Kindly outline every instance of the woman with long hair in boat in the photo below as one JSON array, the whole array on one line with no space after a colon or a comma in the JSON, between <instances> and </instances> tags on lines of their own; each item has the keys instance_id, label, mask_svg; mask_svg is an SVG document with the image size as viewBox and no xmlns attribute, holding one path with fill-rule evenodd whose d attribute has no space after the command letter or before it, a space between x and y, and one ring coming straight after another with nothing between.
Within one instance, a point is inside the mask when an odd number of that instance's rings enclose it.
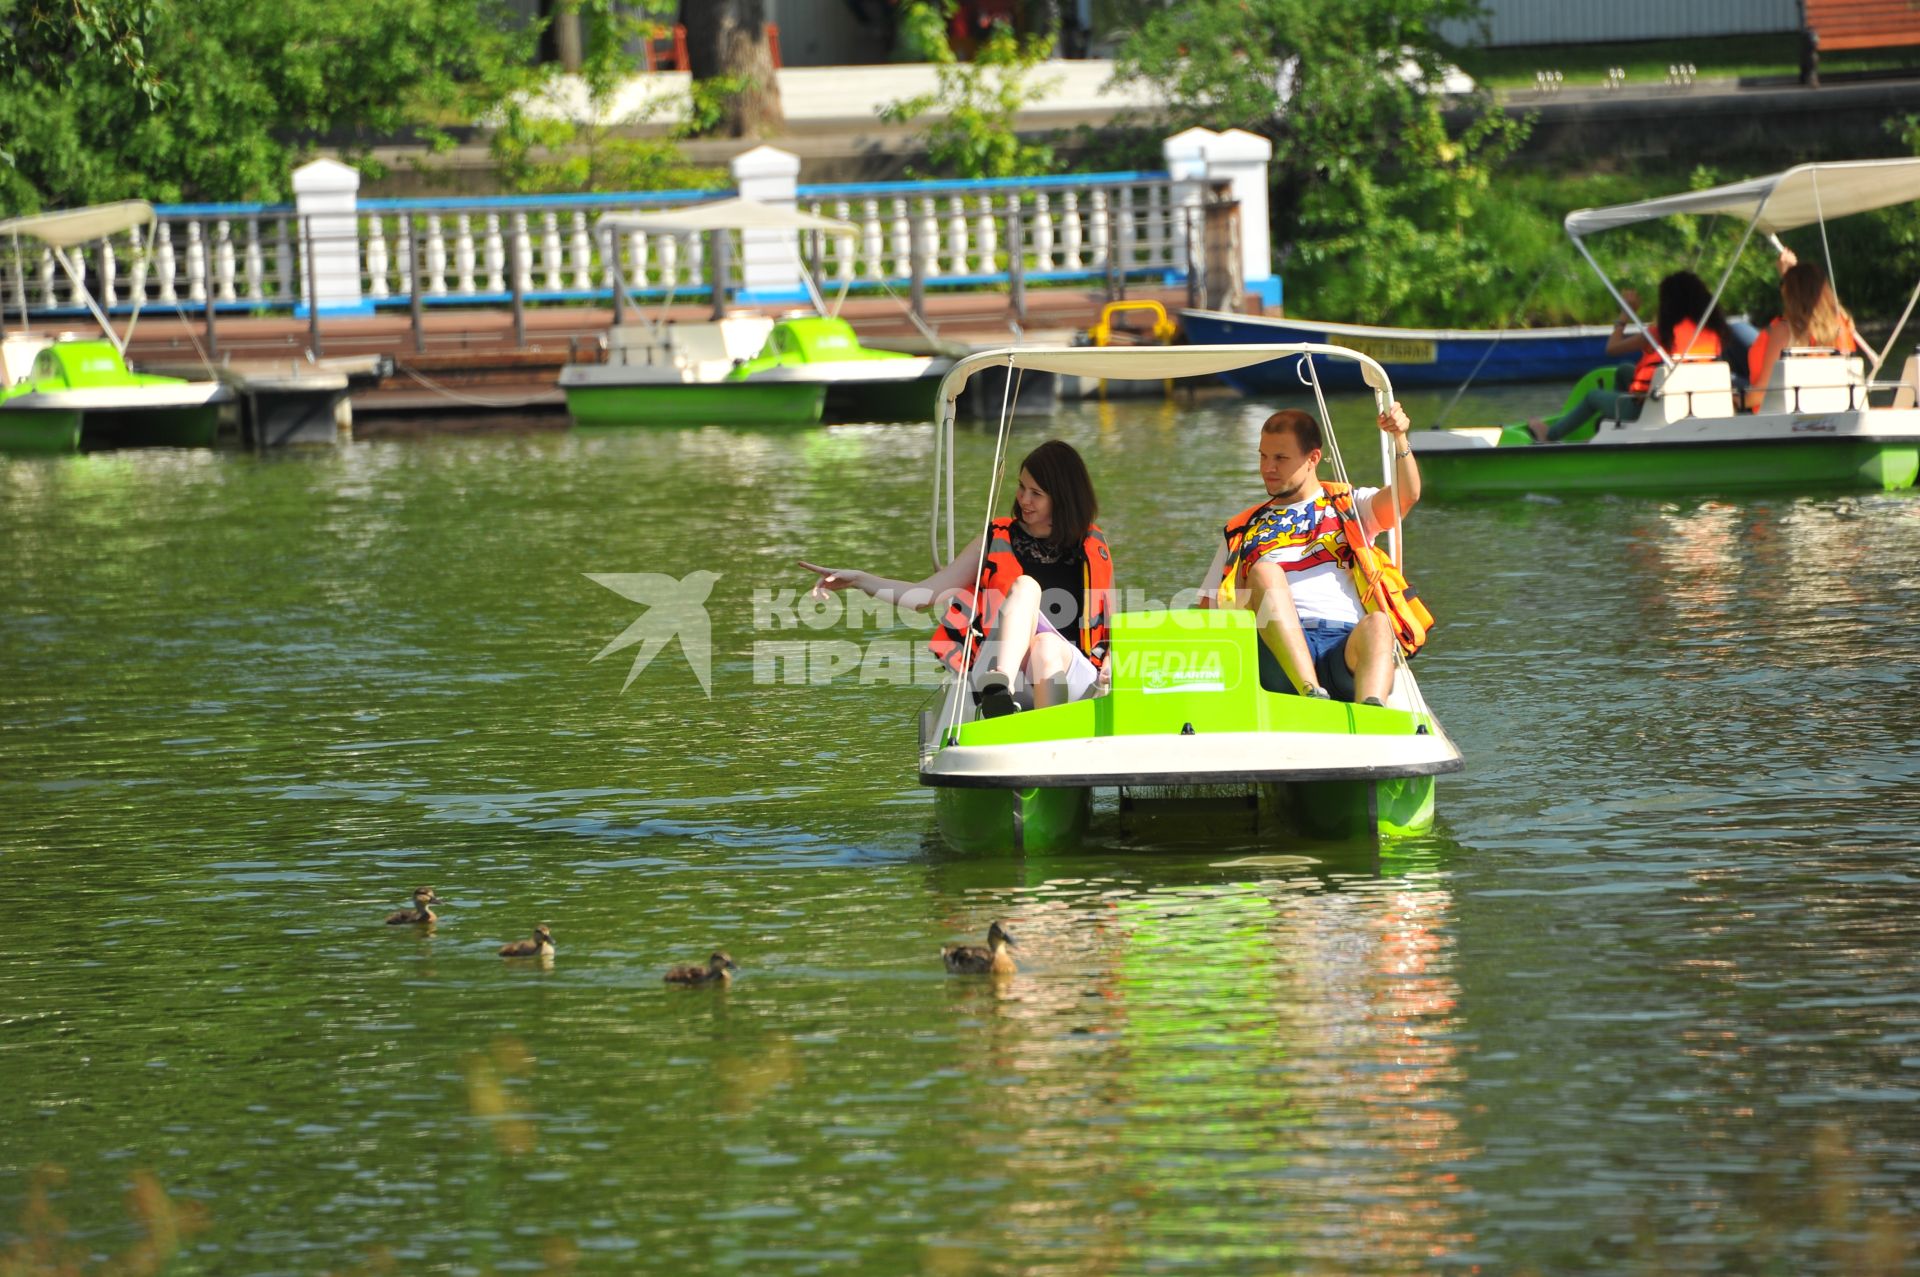
<instances>
[{"instance_id":1,"label":"woman with long hair in boat","mask_svg":"<svg viewBox=\"0 0 1920 1277\"><path fill-rule=\"evenodd\" d=\"M1859 345L1852 318L1841 305L1824 271L1817 263L1799 261L1790 248L1779 255L1782 312L1758 338L1749 351L1750 388L1745 399L1749 411L1759 411L1766 388L1781 357L1794 348L1819 348L1850 357Z\"/></svg>"},{"instance_id":2,"label":"woman with long hair in boat","mask_svg":"<svg viewBox=\"0 0 1920 1277\"><path fill-rule=\"evenodd\" d=\"M1652 336L1674 358L1722 358L1743 345L1728 327L1725 318L1717 308L1710 310L1714 297L1702 279L1691 271L1679 271L1662 278L1659 288L1657 317ZM1642 336L1638 339L1639 358L1625 391L1603 388L1590 391L1568 411L1549 419L1530 418L1527 426L1538 442L1555 442L1601 416L1621 422L1636 421L1662 361L1658 350ZM1608 353L1624 353L1635 348L1634 342L1619 343L1609 340Z\"/></svg>"},{"instance_id":3,"label":"woman with long hair in boat","mask_svg":"<svg viewBox=\"0 0 1920 1277\"><path fill-rule=\"evenodd\" d=\"M1080 699L1103 690L1112 586L1111 554L1096 523L1097 501L1084 461L1070 444L1050 439L1023 459L1009 515L992 520L986 533L970 542L952 561L918 582L895 580L858 570L799 564L815 574L814 597L852 587L892 605L926 610L942 617L931 640L932 649L951 670L970 677L981 714L988 717Z\"/></svg>"}]
</instances>

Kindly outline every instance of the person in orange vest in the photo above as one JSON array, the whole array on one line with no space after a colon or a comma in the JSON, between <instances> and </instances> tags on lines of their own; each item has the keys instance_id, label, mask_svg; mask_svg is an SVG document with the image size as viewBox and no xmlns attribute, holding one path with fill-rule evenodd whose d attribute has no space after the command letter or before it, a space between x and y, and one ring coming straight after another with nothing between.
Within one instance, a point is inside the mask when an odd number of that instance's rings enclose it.
<instances>
[{"instance_id":1,"label":"person in orange vest","mask_svg":"<svg viewBox=\"0 0 1920 1277\"><path fill-rule=\"evenodd\" d=\"M1842 307L1824 271L1817 263L1800 263L1791 249L1783 249L1779 258L1782 311L1753 344L1748 354L1750 387L1745 399L1748 411L1758 411L1778 360L1794 347L1829 349L1847 357L1857 352L1859 344L1851 315Z\"/></svg>"},{"instance_id":2,"label":"person in orange vest","mask_svg":"<svg viewBox=\"0 0 1920 1277\"><path fill-rule=\"evenodd\" d=\"M1395 630L1387 612L1367 610L1352 579L1353 555L1346 528L1356 526L1368 543L1414 507L1421 495L1420 475L1408 434L1409 418L1397 401L1377 421L1394 442L1394 478L1387 488L1347 488L1322 484L1316 473L1323 456L1321 424L1310 414L1293 408L1276 412L1263 423L1259 446L1259 468L1268 498L1230 520L1201 591L1201 607L1245 606L1255 611L1262 643L1300 695L1381 704L1392 689Z\"/></svg>"},{"instance_id":3,"label":"person in orange vest","mask_svg":"<svg viewBox=\"0 0 1920 1277\"><path fill-rule=\"evenodd\" d=\"M1010 514L994 520L949 563L921 581L905 582L851 569L829 568L802 561L799 565L816 574L814 597L852 587L890 604L942 614L928 645L957 676L970 676L981 715L990 717L1077 700L1103 691L1112 603L1112 557L1096 522L1097 500L1083 459L1069 444L1055 439L1039 445L1022 461Z\"/></svg>"},{"instance_id":4,"label":"person in orange vest","mask_svg":"<svg viewBox=\"0 0 1920 1277\"><path fill-rule=\"evenodd\" d=\"M1657 317L1652 334L1671 357L1720 358L1741 346L1717 308L1708 314L1714 297L1704 282L1691 271L1677 271L1660 280ZM1658 351L1640 334L1627 341L1623 325L1618 323L1607 348L1609 354L1641 351L1626 391L1598 389L1589 392L1569 410L1550 419L1530 418L1527 426L1537 442L1555 442L1599 417L1628 423L1637 420L1654 377L1663 362Z\"/></svg>"}]
</instances>

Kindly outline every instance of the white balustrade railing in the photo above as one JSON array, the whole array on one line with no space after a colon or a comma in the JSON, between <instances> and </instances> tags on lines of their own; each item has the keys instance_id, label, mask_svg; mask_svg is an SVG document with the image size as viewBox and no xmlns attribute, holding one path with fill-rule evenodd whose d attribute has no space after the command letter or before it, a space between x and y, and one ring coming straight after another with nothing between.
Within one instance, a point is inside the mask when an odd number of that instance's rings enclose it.
<instances>
[{"instance_id":1,"label":"white balustrade railing","mask_svg":"<svg viewBox=\"0 0 1920 1277\"><path fill-rule=\"evenodd\" d=\"M1125 173L985 182L897 182L797 188L797 208L854 225L854 237L801 235L800 253L823 286L891 287L918 277L926 285L991 285L1017 273L1032 281L1183 272L1191 208L1177 204L1165 173ZM602 234L596 221L603 212L635 208L659 210L712 200L726 192L701 192L479 199L359 201L355 221L361 297L375 308L409 305L416 293L434 303L497 304L517 294L529 301L606 300L619 280L638 295L710 291L706 238L640 233ZM77 248L73 258L102 307L125 313L135 301L157 309L289 310L306 297L308 228L292 206L198 205L163 207L149 243L142 229ZM78 310L82 297L43 247L0 243L0 302L9 314ZM736 235L729 254L729 288L740 289L744 253Z\"/></svg>"}]
</instances>

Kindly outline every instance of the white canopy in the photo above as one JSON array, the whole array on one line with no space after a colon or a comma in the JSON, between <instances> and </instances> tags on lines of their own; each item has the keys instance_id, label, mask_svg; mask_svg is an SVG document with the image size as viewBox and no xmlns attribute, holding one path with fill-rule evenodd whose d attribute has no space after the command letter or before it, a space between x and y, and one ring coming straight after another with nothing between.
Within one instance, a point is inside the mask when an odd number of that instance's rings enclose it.
<instances>
[{"instance_id":1,"label":"white canopy","mask_svg":"<svg viewBox=\"0 0 1920 1277\"><path fill-rule=\"evenodd\" d=\"M1280 343L1154 347L1014 347L981 352L960 358L942 380L937 401L938 423L934 451L933 547L936 564L950 562L955 552L955 423L958 397L971 377L991 368L1020 369L1111 380L1159 380L1210 375L1293 356L1312 355L1347 360L1359 364L1363 379L1383 405L1392 400L1392 388L1386 371L1372 358L1345 346L1316 343ZM1383 432L1380 445L1383 474L1392 476L1392 443ZM1399 561L1402 534L1396 525L1389 532L1392 555ZM942 509L945 513L945 547L943 555L940 541ZM1002 436L1010 423L1010 416L1001 421Z\"/></svg>"},{"instance_id":2,"label":"white canopy","mask_svg":"<svg viewBox=\"0 0 1920 1277\"><path fill-rule=\"evenodd\" d=\"M1708 189L1604 208L1575 210L1564 218L1565 230L1574 238L1671 215L1729 215L1767 234L1920 199L1920 158L1895 159L1803 164L1773 175Z\"/></svg>"},{"instance_id":3,"label":"white canopy","mask_svg":"<svg viewBox=\"0 0 1920 1277\"><path fill-rule=\"evenodd\" d=\"M765 204L742 196L700 205L658 212L618 212L601 215L597 225L616 233L686 234L717 230L756 230L819 231L848 238L858 234L857 228L850 224L816 216L784 206Z\"/></svg>"},{"instance_id":4,"label":"white canopy","mask_svg":"<svg viewBox=\"0 0 1920 1277\"><path fill-rule=\"evenodd\" d=\"M939 398L950 410L968 379L987 368L1027 369L1111 380L1151 380L1203 376L1259 364L1294 355L1313 354L1356 361L1368 385L1380 393L1392 394L1387 375L1377 362L1358 352L1341 346L1309 343L1144 347L1051 347L1011 348L982 352L959 359L943 380Z\"/></svg>"},{"instance_id":5,"label":"white canopy","mask_svg":"<svg viewBox=\"0 0 1920 1277\"><path fill-rule=\"evenodd\" d=\"M54 247L64 248L104 238L136 226L150 226L157 218L151 204L143 200L129 200L110 204L22 216L0 221L0 235L18 235L32 237Z\"/></svg>"}]
</instances>

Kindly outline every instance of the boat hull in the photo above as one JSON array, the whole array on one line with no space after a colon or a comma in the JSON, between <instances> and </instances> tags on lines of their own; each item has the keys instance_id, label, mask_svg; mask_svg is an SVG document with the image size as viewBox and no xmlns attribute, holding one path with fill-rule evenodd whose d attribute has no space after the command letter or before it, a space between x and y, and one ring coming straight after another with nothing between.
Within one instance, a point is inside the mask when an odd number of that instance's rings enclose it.
<instances>
[{"instance_id":1,"label":"boat hull","mask_svg":"<svg viewBox=\"0 0 1920 1277\"><path fill-rule=\"evenodd\" d=\"M1070 849L1078 844L1087 827L1091 805L1091 789L1077 787L1056 788L998 789L939 788L935 792L936 824L943 839L954 849L973 854L1016 852L1050 852Z\"/></svg>"},{"instance_id":2,"label":"boat hull","mask_svg":"<svg viewBox=\"0 0 1920 1277\"><path fill-rule=\"evenodd\" d=\"M894 380L839 381L828 382L822 419L832 422L861 423L923 422L934 418L940 375L934 374Z\"/></svg>"},{"instance_id":3,"label":"boat hull","mask_svg":"<svg viewBox=\"0 0 1920 1277\"><path fill-rule=\"evenodd\" d=\"M1444 450L1422 447L1414 435L1424 487L1431 497L1536 492L1712 491L1817 487L1894 490L1912 487L1920 470L1920 440L1863 436L1808 436L1771 440L1614 444L1598 442L1559 445L1486 447Z\"/></svg>"},{"instance_id":4,"label":"boat hull","mask_svg":"<svg viewBox=\"0 0 1920 1277\"><path fill-rule=\"evenodd\" d=\"M575 423L584 426L777 425L806 425L821 421L826 388L823 384L793 381L741 382L565 386L567 408Z\"/></svg>"},{"instance_id":5,"label":"boat hull","mask_svg":"<svg viewBox=\"0 0 1920 1277\"><path fill-rule=\"evenodd\" d=\"M1264 677L1251 613L1231 609L1176 613L1118 613L1111 622L1111 689L1105 696L989 719L970 717L964 696L952 695L922 719L920 781L935 788L938 830L952 846L968 852L1056 850L1071 846L1085 829L1092 789L1118 791L1123 819L1159 823L1182 839L1218 822L1313 839L1372 839L1424 832L1434 821L1436 776L1460 770L1463 759L1426 704L1410 670L1400 669L1385 705L1356 705L1297 697L1274 666L1275 687Z\"/></svg>"},{"instance_id":6,"label":"boat hull","mask_svg":"<svg viewBox=\"0 0 1920 1277\"><path fill-rule=\"evenodd\" d=\"M139 410L93 411L83 414L79 446L88 451L136 447L212 447L218 439L219 411L218 406L210 405Z\"/></svg>"},{"instance_id":7,"label":"boat hull","mask_svg":"<svg viewBox=\"0 0 1920 1277\"><path fill-rule=\"evenodd\" d=\"M1337 344L1371 356L1386 370L1395 386L1456 386L1471 378L1479 383L1575 379L1604 361L1609 329L1599 326L1481 331L1390 328L1186 310L1180 312L1189 343L1200 345L1258 344L1304 342ZM1228 385L1245 395L1298 395L1302 389L1293 357L1220 374ZM1315 356L1314 364L1323 386L1360 389L1363 385L1359 363Z\"/></svg>"},{"instance_id":8,"label":"boat hull","mask_svg":"<svg viewBox=\"0 0 1920 1277\"><path fill-rule=\"evenodd\" d=\"M78 410L0 410L0 453L12 455L55 455L74 453L80 446L82 419Z\"/></svg>"}]
</instances>

